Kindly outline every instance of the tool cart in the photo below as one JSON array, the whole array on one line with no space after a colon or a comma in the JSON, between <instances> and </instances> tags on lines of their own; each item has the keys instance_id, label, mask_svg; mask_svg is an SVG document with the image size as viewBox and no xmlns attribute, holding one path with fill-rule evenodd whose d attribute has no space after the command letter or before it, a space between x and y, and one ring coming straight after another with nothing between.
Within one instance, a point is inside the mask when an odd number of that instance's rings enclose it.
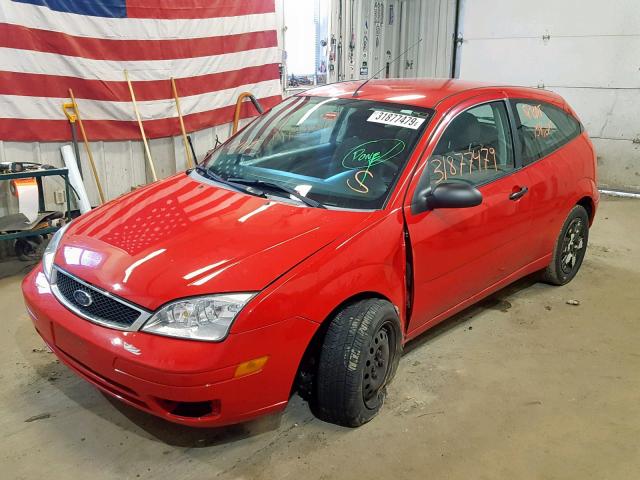
<instances>
[{"instance_id":1,"label":"tool cart","mask_svg":"<svg viewBox=\"0 0 640 480\"><path fill-rule=\"evenodd\" d=\"M67 222L71 220L71 200L70 196L71 186L69 179L69 173L67 168L41 168L0 173L0 181L8 181L35 177L38 190L38 217L31 223L24 214L20 213L0 217L0 240L16 240L16 256L22 260L29 260L33 259L38 250L37 246L42 242L43 236L55 232L64 224L63 217ZM46 211L42 177L57 176L63 178L65 186L66 212Z\"/></svg>"}]
</instances>

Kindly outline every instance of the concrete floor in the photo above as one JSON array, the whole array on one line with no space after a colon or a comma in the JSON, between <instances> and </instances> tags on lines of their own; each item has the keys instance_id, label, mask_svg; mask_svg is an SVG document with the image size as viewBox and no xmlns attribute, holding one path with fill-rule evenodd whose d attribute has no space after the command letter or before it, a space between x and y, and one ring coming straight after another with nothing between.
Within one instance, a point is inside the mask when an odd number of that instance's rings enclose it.
<instances>
[{"instance_id":1,"label":"concrete floor","mask_svg":"<svg viewBox=\"0 0 640 480\"><path fill-rule=\"evenodd\" d=\"M302 400L295 396L284 413L237 426L214 430L193 430L169 424L108 399L57 362L52 354L47 353L25 314L19 290L20 275L0 279L0 303L4 305L0 341L0 465L2 478L101 479L125 478L182 479L226 478L249 479L433 478L438 479L640 479L640 200L603 199L582 271L572 283L559 289L526 279L438 327L409 345L380 416L355 431L317 421ZM567 305L567 300L579 300L580 306Z\"/></svg>"}]
</instances>

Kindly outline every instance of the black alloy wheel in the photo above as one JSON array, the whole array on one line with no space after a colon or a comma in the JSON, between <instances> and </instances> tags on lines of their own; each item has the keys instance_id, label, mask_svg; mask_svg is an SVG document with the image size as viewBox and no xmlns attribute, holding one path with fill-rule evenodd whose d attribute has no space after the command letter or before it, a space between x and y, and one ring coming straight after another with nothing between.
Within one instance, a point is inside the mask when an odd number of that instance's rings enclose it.
<instances>
[{"instance_id":1,"label":"black alloy wheel","mask_svg":"<svg viewBox=\"0 0 640 480\"><path fill-rule=\"evenodd\" d=\"M564 285L573 279L579 270L585 256L588 242L589 226L589 217L585 208L580 205L576 205L571 210L564 223L556 242L551 261L548 267L543 271L542 278L548 283L555 285Z\"/></svg>"},{"instance_id":2,"label":"black alloy wheel","mask_svg":"<svg viewBox=\"0 0 640 480\"><path fill-rule=\"evenodd\" d=\"M563 240L561 260L561 270L567 275L571 274L575 268L579 257L583 256L586 245L585 238L585 224L581 218L574 218L569 225Z\"/></svg>"}]
</instances>

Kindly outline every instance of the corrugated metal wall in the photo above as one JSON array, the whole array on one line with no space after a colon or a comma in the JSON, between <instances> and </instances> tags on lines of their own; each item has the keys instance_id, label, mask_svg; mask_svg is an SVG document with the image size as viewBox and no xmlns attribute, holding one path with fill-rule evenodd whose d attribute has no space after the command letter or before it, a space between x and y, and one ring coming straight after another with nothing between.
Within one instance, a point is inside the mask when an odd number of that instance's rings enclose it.
<instances>
[{"instance_id":1,"label":"corrugated metal wall","mask_svg":"<svg viewBox=\"0 0 640 480\"><path fill-rule=\"evenodd\" d=\"M640 192L640 3L636 0L612 0L605 2L598 0L538 0L532 3L509 0L462 0L459 31L465 39L458 51L461 78L509 83L530 86L543 86L560 94L574 107L592 138L598 154L600 185L604 187Z\"/></svg>"},{"instance_id":2,"label":"corrugated metal wall","mask_svg":"<svg viewBox=\"0 0 640 480\"><path fill-rule=\"evenodd\" d=\"M388 76L405 78L420 77L450 77L456 5L456 0L384 0L380 1L360 0L333 0L331 8L329 46L333 35L336 43L335 60L328 65L333 64L333 70L329 70L328 82L356 79L364 79L383 68L377 78L384 78L386 73L385 65L421 38L421 42L396 61L390 65Z\"/></svg>"}]
</instances>

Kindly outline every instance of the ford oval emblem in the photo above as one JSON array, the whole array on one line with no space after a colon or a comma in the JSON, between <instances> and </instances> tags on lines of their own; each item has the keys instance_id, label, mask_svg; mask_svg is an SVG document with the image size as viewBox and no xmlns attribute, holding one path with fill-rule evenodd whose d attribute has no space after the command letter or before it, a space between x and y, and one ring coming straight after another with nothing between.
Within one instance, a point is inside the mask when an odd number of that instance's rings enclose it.
<instances>
[{"instance_id":1,"label":"ford oval emblem","mask_svg":"<svg viewBox=\"0 0 640 480\"><path fill-rule=\"evenodd\" d=\"M93 302L91 295L87 292L83 290L75 290L73 293L73 297L77 304L83 307L87 307L91 305Z\"/></svg>"}]
</instances>

